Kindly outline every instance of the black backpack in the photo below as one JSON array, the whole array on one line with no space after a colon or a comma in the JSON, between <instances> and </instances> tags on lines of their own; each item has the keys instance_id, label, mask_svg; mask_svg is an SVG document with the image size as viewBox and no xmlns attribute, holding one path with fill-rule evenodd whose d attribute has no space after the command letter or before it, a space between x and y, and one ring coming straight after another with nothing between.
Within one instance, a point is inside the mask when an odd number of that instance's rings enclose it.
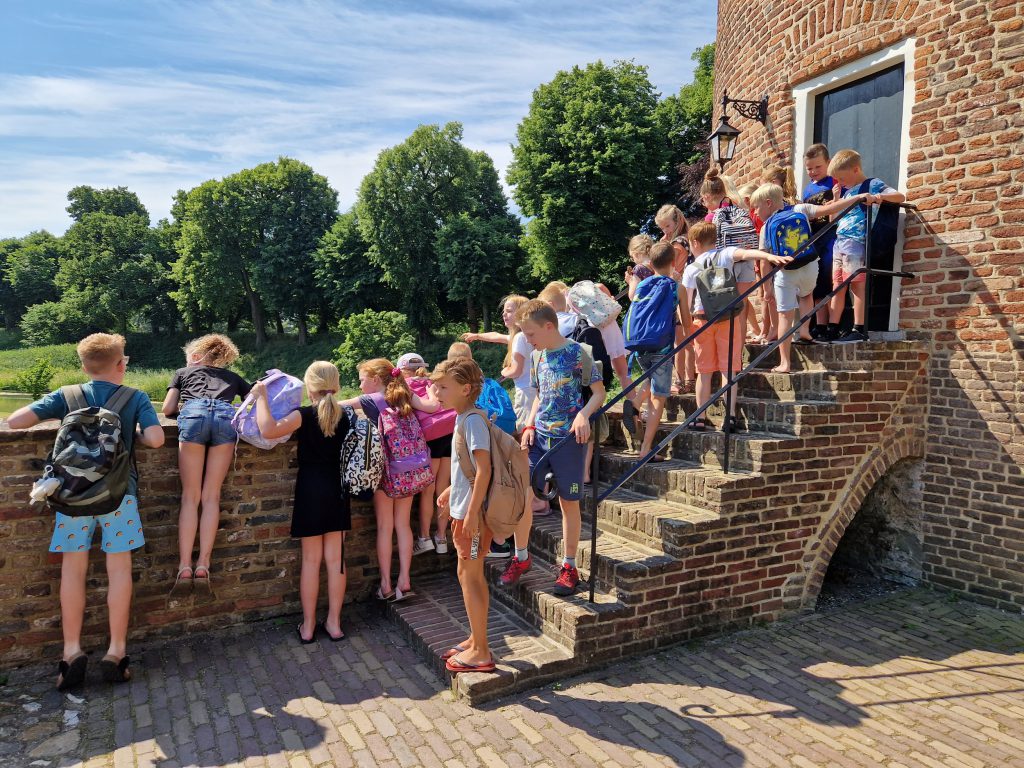
<instances>
[{"instance_id":1,"label":"black backpack","mask_svg":"<svg viewBox=\"0 0 1024 768\"><path fill-rule=\"evenodd\" d=\"M891 269L898 235L899 208L896 204L882 202L878 207L877 211L872 210L872 218L870 236L872 255L872 266L878 268ZM857 194L863 194L870 191L870 184L874 179L869 177L858 186Z\"/></svg>"}]
</instances>

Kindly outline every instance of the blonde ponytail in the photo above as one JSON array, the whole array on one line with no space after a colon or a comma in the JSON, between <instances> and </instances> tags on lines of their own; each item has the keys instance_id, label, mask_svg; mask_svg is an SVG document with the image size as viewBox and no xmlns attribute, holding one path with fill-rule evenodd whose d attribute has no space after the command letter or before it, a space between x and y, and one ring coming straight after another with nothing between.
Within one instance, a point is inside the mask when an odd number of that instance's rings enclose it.
<instances>
[{"instance_id":1,"label":"blonde ponytail","mask_svg":"<svg viewBox=\"0 0 1024 768\"><path fill-rule=\"evenodd\" d=\"M314 361L307 369L304 376L304 382L311 399L314 393L318 393L320 398L316 405L319 426L325 437L332 437L335 433L342 415L342 410L335 396L340 388L340 377L337 367L332 363L325 361Z\"/></svg>"}]
</instances>

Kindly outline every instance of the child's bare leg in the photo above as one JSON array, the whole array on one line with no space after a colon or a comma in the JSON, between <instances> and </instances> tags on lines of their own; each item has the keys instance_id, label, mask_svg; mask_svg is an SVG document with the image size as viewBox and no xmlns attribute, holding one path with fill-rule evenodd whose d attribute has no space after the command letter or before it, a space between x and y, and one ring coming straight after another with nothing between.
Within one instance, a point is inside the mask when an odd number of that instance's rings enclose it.
<instances>
[{"instance_id":1,"label":"child's bare leg","mask_svg":"<svg viewBox=\"0 0 1024 768\"><path fill-rule=\"evenodd\" d=\"M199 507L202 496L203 474L206 455L206 447L196 443L178 442L179 475L182 488L181 493L179 517L179 569L191 567L193 550L199 523Z\"/></svg>"},{"instance_id":2,"label":"child's bare leg","mask_svg":"<svg viewBox=\"0 0 1024 768\"><path fill-rule=\"evenodd\" d=\"M531 502L526 505L526 509L523 516L514 533L514 539L515 547L519 550L527 550L529 541L530 532L532 527L533 515L533 501L537 500L533 493L528 492Z\"/></svg>"},{"instance_id":3,"label":"child's bare leg","mask_svg":"<svg viewBox=\"0 0 1024 768\"><path fill-rule=\"evenodd\" d=\"M466 650L458 654L459 660L472 664L486 663L492 659L487 637L487 625L489 602L489 593L484 571L484 558L482 552L476 560L460 558L458 562L458 574L470 627L470 636L463 646ZM492 536L485 526L481 526L480 534L481 542L488 540Z\"/></svg>"},{"instance_id":4,"label":"child's bare leg","mask_svg":"<svg viewBox=\"0 0 1024 768\"><path fill-rule=\"evenodd\" d=\"M434 517L435 503L436 496L440 494L439 479L440 459L431 458L430 462L434 483L429 487L421 492L418 497L419 531L418 535L420 539L429 539L431 525Z\"/></svg>"},{"instance_id":5,"label":"child's bare leg","mask_svg":"<svg viewBox=\"0 0 1024 768\"><path fill-rule=\"evenodd\" d=\"M830 302L829 319L830 323L834 325L838 325L840 321L845 308L846 300L847 287L843 287L834 294Z\"/></svg>"},{"instance_id":6,"label":"child's bare leg","mask_svg":"<svg viewBox=\"0 0 1024 768\"><path fill-rule=\"evenodd\" d=\"M667 397L651 394L651 409L648 416L643 439L640 450L640 456L646 455L652 448L656 438L657 432L667 401Z\"/></svg>"},{"instance_id":7,"label":"child's bare leg","mask_svg":"<svg viewBox=\"0 0 1024 768\"><path fill-rule=\"evenodd\" d=\"M438 496L446 490L450 485L450 463L451 459L447 457L443 457L439 459L439 467L435 483L435 489ZM447 508L437 508L437 525L436 536L439 540L445 538L450 518Z\"/></svg>"},{"instance_id":8,"label":"child's bare leg","mask_svg":"<svg viewBox=\"0 0 1024 768\"><path fill-rule=\"evenodd\" d=\"M320 580L320 569L323 557L324 544L322 536L301 537L300 600L303 616L300 632L303 639L311 639L316 632L316 611L318 599Z\"/></svg>"},{"instance_id":9,"label":"child's bare leg","mask_svg":"<svg viewBox=\"0 0 1024 768\"><path fill-rule=\"evenodd\" d=\"M399 557L399 574L396 586L404 592L410 590L410 572L412 560L413 544L413 537L410 520L413 497L404 497L394 500L394 521Z\"/></svg>"},{"instance_id":10,"label":"child's bare leg","mask_svg":"<svg viewBox=\"0 0 1024 768\"><path fill-rule=\"evenodd\" d=\"M89 551L67 552L62 555L60 591L61 625L64 643L63 659L69 661L81 652L81 632L83 624L86 599L86 580L88 565Z\"/></svg>"},{"instance_id":11,"label":"child's bare leg","mask_svg":"<svg viewBox=\"0 0 1024 768\"><path fill-rule=\"evenodd\" d=\"M699 408L710 400L712 385L712 374L708 373L698 373L696 381L696 393L697 407ZM706 419L706 414L702 414L701 419Z\"/></svg>"},{"instance_id":12,"label":"child's bare leg","mask_svg":"<svg viewBox=\"0 0 1024 768\"><path fill-rule=\"evenodd\" d=\"M230 443L211 447L207 451L201 499L202 511L199 523L199 534L200 544L196 567L206 569L208 577L219 521L222 486L233 460L235 445Z\"/></svg>"},{"instance_id":13,"label":"child's bare leg","mask_svg":"<svg viewBox=\"0 0 1024 768\"><path fill-rule=\"evenodd\" d=\"M798 298L799 310L799 317L803 317L809 313L813 307L814 302L812 293ZM801 325L799 334L802 339L811 340L809 320Z\"/></svg>"},{"instance_id":14,"label":"child's bare leg","mask_svg":"<svg viewBox=\"0 0 1024 768\"><path fill-rule=\"evenodd\" d=\"M392 554L392 537L395 525L394 514L394 501L382 491L378 490L374 494L374 507L377 527L376 542L376 549L380 572L380 591L382 595L388 595L391 591L390 569Z\"/></svg>"},{"instance_id":15,"label":"child's bare leg","mask_svg":"<svg viewBox=\"0 0 1024 768\"><path fill-rule=\"evenodd\" d=\"M792 344L792 336L785 338L779 346L780 360L780 364L771 370L772 372L779 373L789 373L791 369L790 353ZM793 311L778 312L778 333L780 338L784 336L792 328L793 322Z\"/></svg>"},{"instance_id":16,"label":"child's bare leg","mask_svg":"<svg viewBox=\"0 0 1024 768\"><path fill-rule=\"evenodd\" d=\"M341 623L340 619L347 585L347 576L342 558L345 532L332 532L324 535L323 540L323 557L327 572L328 610L324 625L326 630L331 636L336 638L342 635Z\"/></svg>"},{"instance_id":17,"label":"child's bare leg","mask_svg":"<svg viewBox=\"0 0 1024 768\"><path fill-rule=\"evenodd\" d=\"M559 497L559 502L562 512L564 557L576 559L581 531L581 515L580 502L576 500L570 500Z\"/></svg>"},{"instance_id":18,"label":"child's bare leg","mask_svg":"<svg viewBox=\"0 0 1024 768\"><path fill-rule=\"evenodd\" d=\"M865 293L866 282L855 282L850 285L850 290L853 296L853 303L854 325L864 325L866 312Z\"/></svg>"},{"instance_id":19,"label":"child's bare leg","mask_svg":"<svg viewBox=\"0 0 1024 768\"><path fill-rule=\"evenodd\" d=\"M106 557L106 566L108 577L108 591L107 600L111 640L106 654L121 660L126 654L126 645L133 585L132 580L132 571L131 552L108 553Z\"/></svg>"}]
</instances>

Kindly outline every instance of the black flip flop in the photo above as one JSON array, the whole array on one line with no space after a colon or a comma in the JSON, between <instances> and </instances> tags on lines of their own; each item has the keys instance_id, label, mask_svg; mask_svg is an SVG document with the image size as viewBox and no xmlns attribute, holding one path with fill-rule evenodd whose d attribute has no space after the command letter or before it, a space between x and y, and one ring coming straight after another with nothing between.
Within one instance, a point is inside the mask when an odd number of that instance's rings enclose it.
<instances>
[{"instance_id":1,"label":"black flip flop","mask_svg":"<svg viewBox=\"0 0 1024 768\"><path fill-rule=\"evenodd\" d=\"M332 635L328 630L325 623L323 622L318 625L323 631L327 636L331 642L339 642L346 639L346 635L344 631L337 637Z\"/></svg>"},{"instance_id":2,"label":"black flip flop","mask_svg":"<svg viewBox=\"0 0 1024 768\"><path fill-rule=\"evenodd\" d=\"M84 683L88 661L88 657L84 653L80 653L69 662L62 659L59 663L58 670L59 668L60 681L57 686L57 690L62 692L72 688L80 686Z\"/></svg>"},{"instance_id":3,"label":"black flip flop","mask_svg":"<svg viewBox=\"0 0 1024 768\"><path fill-rule=\"evenodd\" d=\"M113 683L128 682L131 678L131 671L129 668L130 658L126 655L120 659L107 655L100 661L100 668L102 677L105 681Z\"/></svg>"},{"instance_id":4,"label":"black flip flop","mask_svg":"<svg viewBox=\"0 0 1024 768\"><path fill-rule=\"evenodd\" d=\"M316 639L316 626L314 629L313 635L308 639L303 638L301 630L301 624L296 626L296 632L301 644L311 644L315 643Z\"/></svg>"},{"instance_id":5,"label":"black flip flop","mask_svg":"<svg viewBox=\"0 0 1024 768\"><path fill-rule=\"evenodd\" d=\"M696 418L687 428L692 431L702 432L706 430L707 426L706 421L702 418Z\"/></svg>"}]
</instances>

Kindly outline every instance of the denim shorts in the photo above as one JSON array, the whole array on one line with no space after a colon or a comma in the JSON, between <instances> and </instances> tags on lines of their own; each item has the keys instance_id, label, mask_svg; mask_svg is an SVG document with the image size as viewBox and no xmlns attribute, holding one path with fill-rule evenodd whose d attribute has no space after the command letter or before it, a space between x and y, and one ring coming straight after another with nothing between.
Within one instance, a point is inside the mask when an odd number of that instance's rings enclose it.
<instances>
[{"instance_id":1,"label":"denim shorts","mask_svg":"<svg viewBox=\"0 0 1024 768\"><path fill-rule=\"evenodd\" d=\"M651 393L659 397L669 397L671 393L673 366L673 360L668 360L655 370L650 379ZM653 368L655 364L665 356L666 352L642 352L637 354L637 360L644 373Z\"/></svg>"},{"instance_id":2,"label":"denim shorts","mask_svg":"<svg viewBox=\"0 0 1024 768\"><path fill-rule=\"evenodd\" d=\"M204 398L188 401L180 410L177 420L179 433L178 438L179 442L194 443L211 446L215 446L236 442L237 434L231 423L236 411L232 404L219 400Z\"/></svg>"}]
</instances>

